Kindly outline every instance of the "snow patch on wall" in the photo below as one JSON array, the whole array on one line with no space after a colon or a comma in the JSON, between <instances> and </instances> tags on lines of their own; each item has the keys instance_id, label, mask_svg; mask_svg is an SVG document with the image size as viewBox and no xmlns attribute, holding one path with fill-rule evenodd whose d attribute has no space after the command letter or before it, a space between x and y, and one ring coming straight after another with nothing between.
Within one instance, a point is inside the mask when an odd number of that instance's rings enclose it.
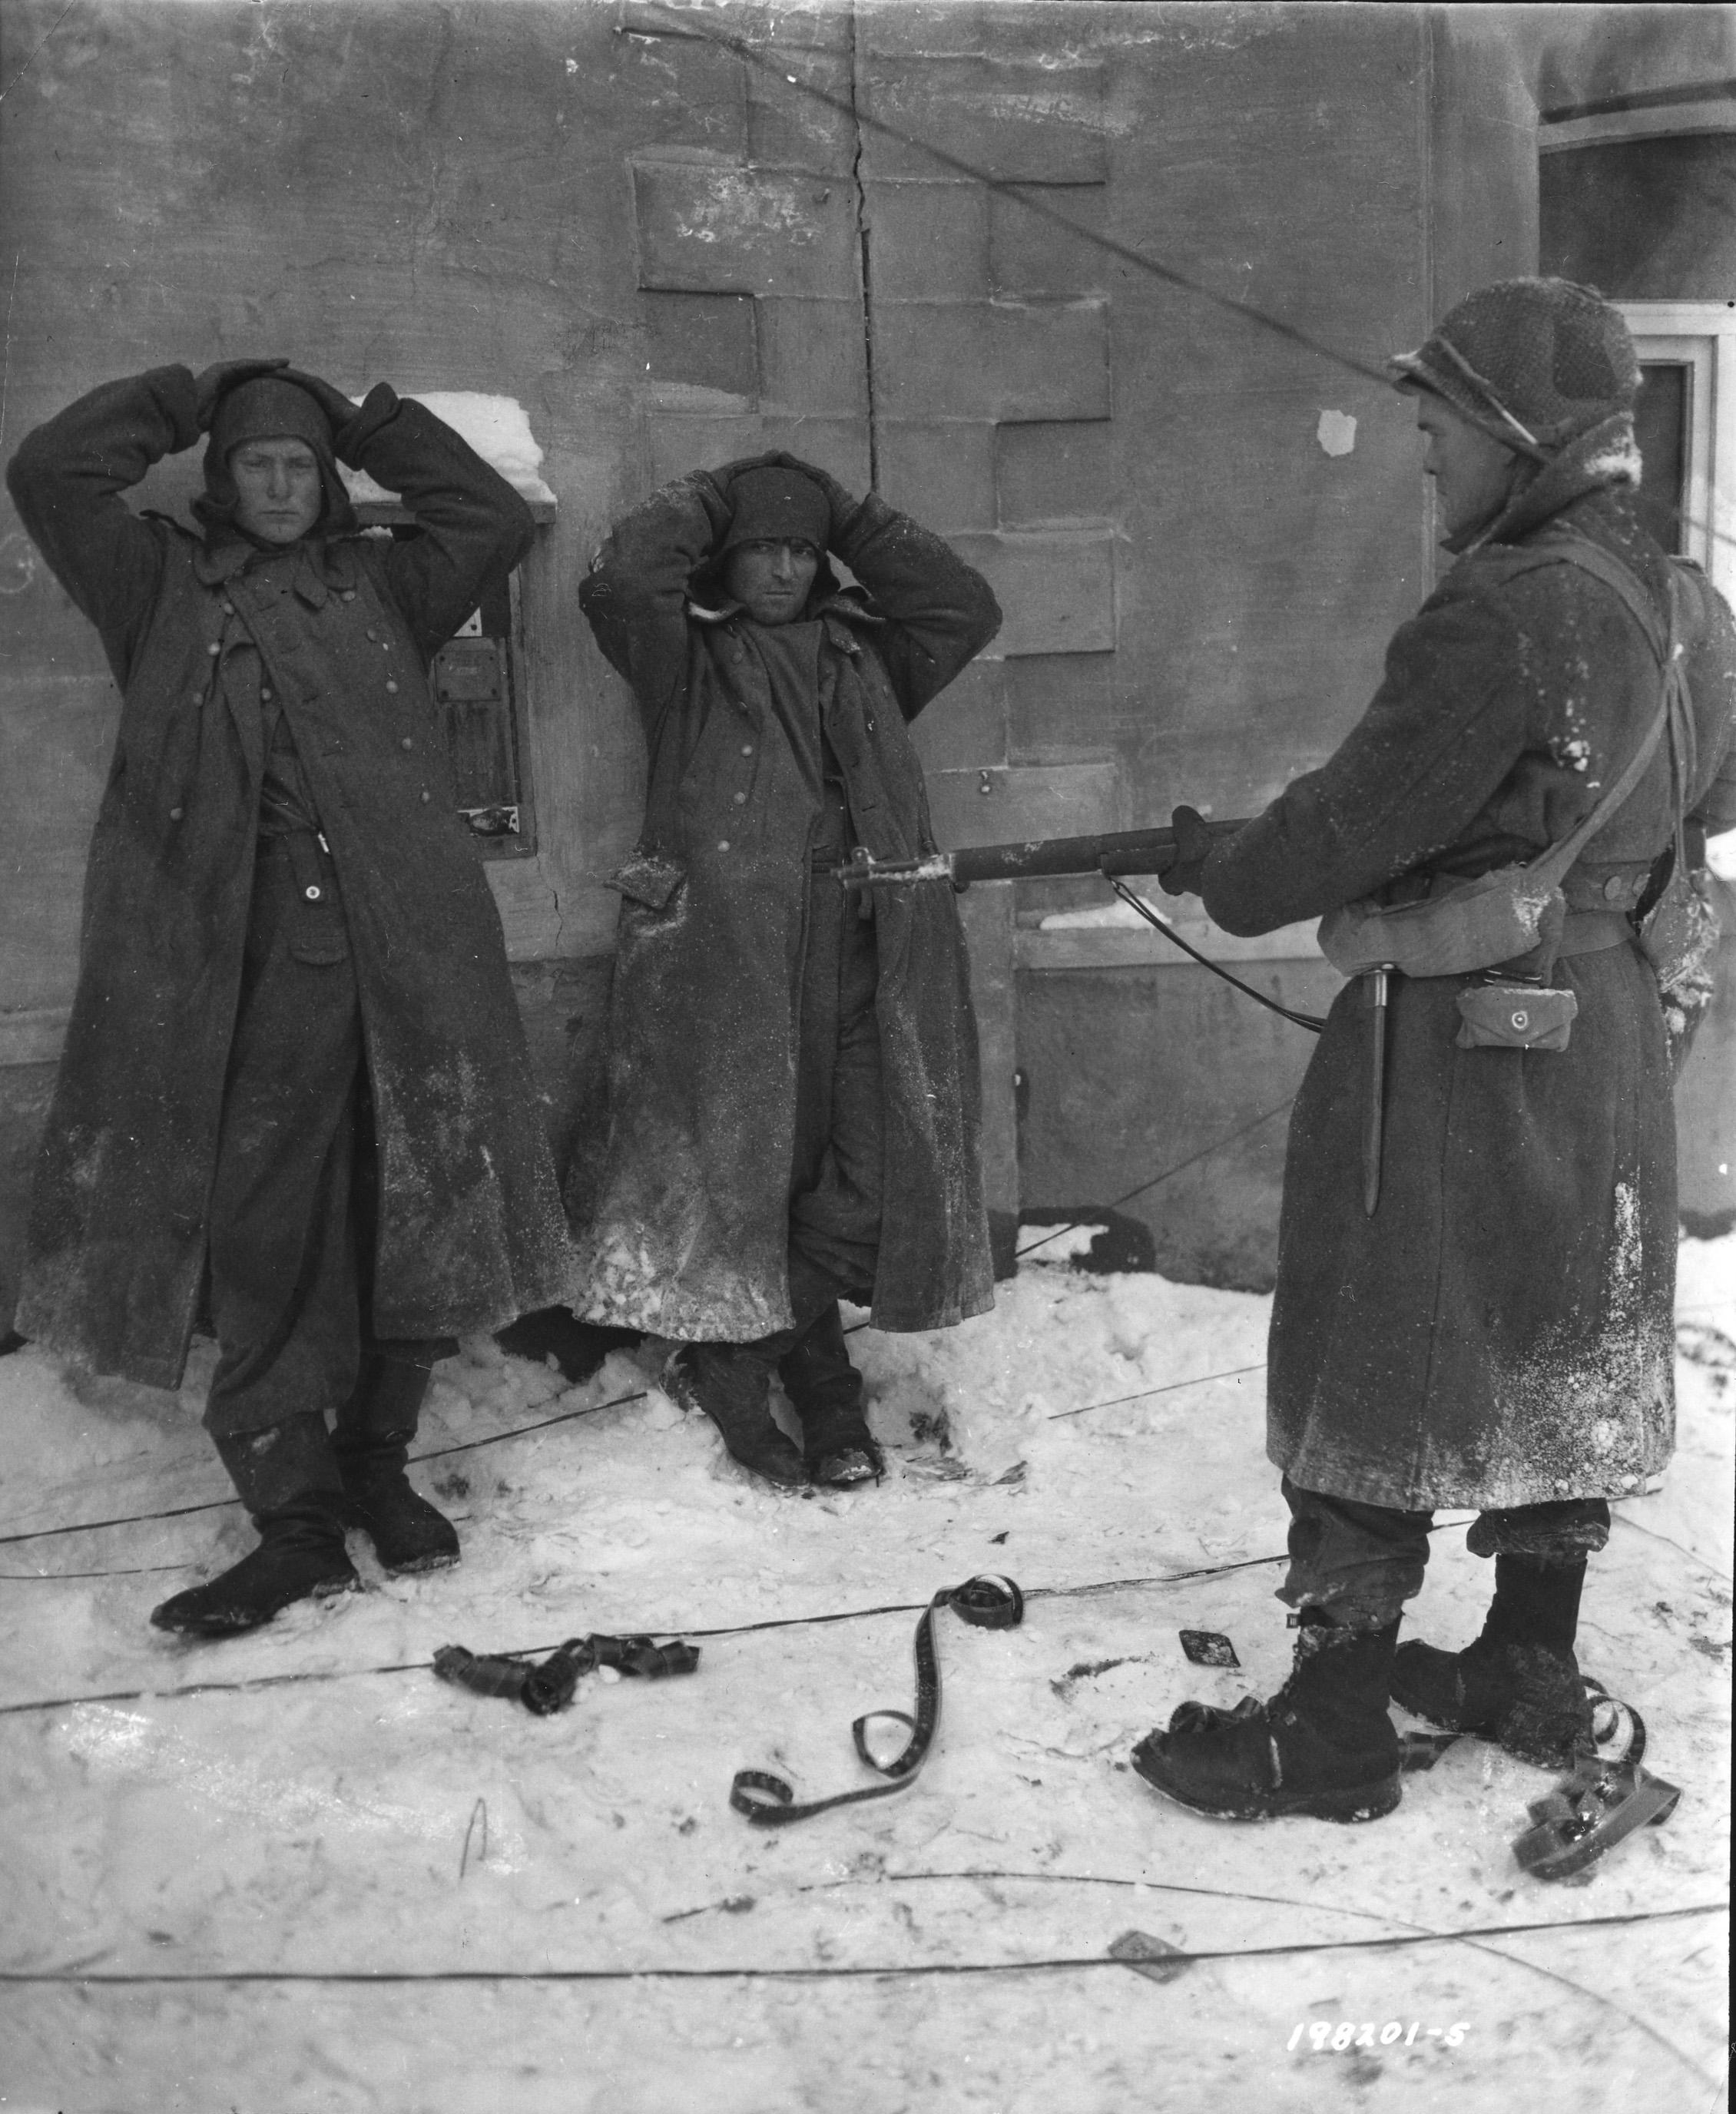
<instances>
[{"instance_id":1,"label":"snow patch on wall","mask_svg":"<svg viewBox=\"0 0 1736 2114\"><path fill-rule=\"evenodd\" d=\"M1354 448L1358 422L1354 416L1335 410L1326 409L1321 411L1317 428L1317 438L1322 451L1330 457L1341 457L1349 455Z\"/></svg>"},{"instance_id":2,"label":"snow patch on wall","mask_svg":"<svg viewBox=\"0 0 1736 2114\"><path fill-rule=\"evenodd\" d=\"M515 398L470 391L427 391L411 397L458 432L529 504L554 506L557 496L539 474L545 452L534 437L525 409ZM353 503L377 505L397 503L398 495L387 491L364 473L339 465Z\"/></svg>"}]
</instances>

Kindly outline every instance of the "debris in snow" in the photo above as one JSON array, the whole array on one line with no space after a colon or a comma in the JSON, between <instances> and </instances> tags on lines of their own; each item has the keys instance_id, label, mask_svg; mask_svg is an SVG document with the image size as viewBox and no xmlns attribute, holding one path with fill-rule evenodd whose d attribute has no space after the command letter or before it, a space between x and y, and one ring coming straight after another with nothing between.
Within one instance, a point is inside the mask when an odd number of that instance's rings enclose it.
<instances>
[{"instance_id":1,"label":"debris in snow","mask_svg":"<svg viewBox=\"0 0 1736 2114\"><path fill-rule=\"evenodd\" d=\"M652 1679L696 1670L700 1650L678 1639L661 1645L647 1636L615 1636L594 1635L568 1640L538 1666L507 1656L474 1654L460 1645L443 1646L435 1653L432 1666L437 1677L479 1693L520 1700L534 1715L550 1715L570 1705L581 1674L595 1670L604 1682L628 1672Z\"/></svg>"},{"instance_id":2,"label":"debris in snow","mask_svg":"<svg viewBox=\"0 0 1736 2114\"><path fill-rule=\"evenodd\" d=\"M1191 1663L1197 1665L1224 1668L1237 1668L1241 1664L1230 1637L1219 1633L1184 1628L1179 1633L1183 1651Z\"/></svg>"},{"instance_id":3,"label":"debris in snow","mask_svg":"<svg viewBox=\"0 0 1736 2114\"><path fill-rule=\"evenodd\" d=\"M1680 1801L1680 1790L1635 1764L1610 1764L1587 1755L1547 1797L1533 1802L1528 1809L1533 1825L1514 1842L1514 1853L1520 1865L1537 1879L1555 1880L1573 1877L1642 1826L1658 1826L1669 1819Z\"/></svg>"},{"instance_id":4,"label":"debris in snow","mask_svg":"<svg viewBox=\"0 0 1736 2114\"><path fill-rule=\"evenodd\" d=\"M1287 1511L1265 1452L1258 1375L1159 1389L1263 1358L1271 1300L1131 1274L1022 1266L987 1316L934 1334L851 1336L889 1476L873 1494L792 1503L733 1477L709 1424L678 1416L657 1389L654 1351L620 1351L581 1389L479 1338L436 1368L412 1479L465 1476L462 1564L425 1577L387 1580L357 1541L368 1590L218 1646L172 1647L145 1622L167 1573L233 1562L254 1539L198 1422L215 1350L199 1342L181 1396L71 1376L33 1346L0 1360L6 1537L114 1518L136 1523L12 1543L4 1554L0 1911L16 1985L0 1995L9 2091L25 2105L74 2106L170 2102L194 2061L239 2106L341 2099L483 2114L510 2076L518 2114L832 2105L844 2048L861 2110L1121 2107L1136 2076L1204 2114L1321 2105L1321 2056L1283 2051L1299 2020L1420 2018L1416 2045L1382 2050L1378 2107L1596 2104L1615 2075L1691 2105L1711 2104L1729 2016L1715 1910L1727 1873L1731 1403L1717 1365L1679 1360L1677 1457L1658 1489L1621 1502L1586 1588L1586 1657L1646 1714L1656 1763L1693 1810L1550 1888L1523 1875L1509 1845L1552 1778L1469 1736L1407 1775L1400 1812L1365 1830L1299 1821L1243 1829L1191 1817L1150 1796L1126 1765L1134 1741L1204 1677L1174 1647L1180 1625L1231 1635L1255 1693L1280 1683L1290 1655L1279 1604ZM754 1762L821 1784L848 1769L850 1713L905 1682L913 1607L970 1570L1016 1517L1024 1629L962 1638L947 1663L947 1714L919 1791L769 1834L726 1811L731 1771ZM575 1634L703 1629L706 1680L632 1683L551 1726L456 1695L425 1671L436 1645L474 1634L547 1651ZM1491 1576L1443 1521L1413 1632L1456 1649L1482 1623ZM1128 1924L1215 1957L1178 2007L1115 1976L1108 1943ZM1682 1319L1736 1338L1736 1234L1679 1247ZM911 1412L945 1416L950 1476L920 1475ZM1402 1953L1304 1952L1408 1927L1431 1935ZM451 1851L484 1797L488 1861L474 1831L462 1887ZM1451 1942L1454 1930L1537 1925L1517 1944ZM455 2001L452 1977L497 1974L486 2005ZM1471 2016L1477 2026L1448 2057L1426 2027ZM1030 1974L1056 1956L1102 1963L1095 1973ZM1055 1692L1056 1669L1124 1662Z\"/></svg>"},{"instance_id":5,"label":"debris in snow","mask_svg":"<svg viewBox=\"0 0 1736 2114\"><path fill-rule=\"evenodd\" d=\"M1082 1661L1072 1665L1060 1680L1051 1680L1049 1685L1053 1693L1063 1701L1068 1700L1075 1685L1082 1680L1093 1678L1104 1672L1134 1662L1125 1657L1117 1657L1093 1661Z\"/></svg>"},{"instance_id":6,"label":"debris in snow","mask_svg":"<svg viewBox=\"0 0 1736 2114\"><path fill-rule=\"evenodd\" d=\"M938 1727L941 1691L933 1631L936 1612L948 1606L971 1627L996 1630L1019 1627L1024 1613L1024 1597L1016 1583L1004 1576L980 1575L936 1593L918 1621L914 1645L917 1673L916 1715L892 1709L875 1710L858 1718L850 1728L859 1759L889 1781L798 1805L788 1781L768 1771L739 1770L731 1788L729 1801L734 1809L761 1827L781 1827L839 1806L886 1797L910 1787L923 1768ZM897 1752L883 1759L871 1748L869 1727L886 1722L908 1727L909 1737Z\"/></svg>"},{"instance_id":7,"label":"debris in snow","mask_svg":"<svg viewBox=\"0 0 1736 2114\"><path fill-rule=\"evenodd\" d=\"M488 1856L488 1822L486 1801L479 1796L474 1805L465 1832L460 1855L460 1878L463 1878L466 1874L473 1838L480 1823L480 1833L477 1852L479 1864L486 1863Z\"/></svg>"},{"instance_id":8,"label":"debris in snow","mask_svg":"<svg viewBox=\"0 0 1736 2114\"><path fill-rule=\"evenodd\" d=\"M1193 1962L1179 1948L1138 1929L1130 1929L1119 1935L1107 1947L1110 1956L1125 1963L1147 1979L1162 1984L1170 1983L1186 1972Z\"/></svg>"}]
</instances>

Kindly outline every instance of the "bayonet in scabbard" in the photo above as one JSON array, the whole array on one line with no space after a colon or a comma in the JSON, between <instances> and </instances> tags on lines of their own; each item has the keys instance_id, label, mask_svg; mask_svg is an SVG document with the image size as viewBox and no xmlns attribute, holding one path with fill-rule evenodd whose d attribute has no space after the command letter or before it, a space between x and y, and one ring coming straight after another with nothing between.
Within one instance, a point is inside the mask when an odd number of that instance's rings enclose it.
<instances>
[{"instance_id":1,"label":"bayonet in scabbard","mask_svg":"<svg viewBox=\"0 0 1736 2114\"><path fill-rule=\"evenodd\" d=\"M1390 979L1394 972L1391 964L1380 964L1363 972L1369 988L1370 1017L1368 1094L1365 1109L1363 1160L1364 1213L1371 1219L1377 1210L1381 1192Z\"/></svg>"}]
</instances>

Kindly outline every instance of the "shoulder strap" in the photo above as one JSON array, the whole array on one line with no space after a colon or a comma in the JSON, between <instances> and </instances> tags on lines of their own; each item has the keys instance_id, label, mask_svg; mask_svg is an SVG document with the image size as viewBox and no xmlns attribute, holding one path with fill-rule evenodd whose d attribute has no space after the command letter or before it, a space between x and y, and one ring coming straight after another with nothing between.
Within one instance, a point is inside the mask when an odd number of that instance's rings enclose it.
<instances>
[{"instance_id":1,"label":"shoulder strap","mask_svg":"<svg viewBox=\"0 0 1736 2114\"><path fill-rule=\"evenodd\" d=\"M1680 600L1674 566L1669 579L1670 599L1668 624L1660 623L1655 603L1628 564L1588 538L1570 532L1526 552L1537 565L1564 561L1593 575L1617 595L1640 626L1660 666L1662 691L1657 712L1627 766L1591 812L1569 835L1557 841L1527 870L1539 880L1556 885L1587 842L1602 828L1639 784L1667 728L1670 736L1674 819L1679 839L1688 779L1683 753L1684 744L1692 739L1692 722L1679 638Z\"/></svg>"}]
</instances>

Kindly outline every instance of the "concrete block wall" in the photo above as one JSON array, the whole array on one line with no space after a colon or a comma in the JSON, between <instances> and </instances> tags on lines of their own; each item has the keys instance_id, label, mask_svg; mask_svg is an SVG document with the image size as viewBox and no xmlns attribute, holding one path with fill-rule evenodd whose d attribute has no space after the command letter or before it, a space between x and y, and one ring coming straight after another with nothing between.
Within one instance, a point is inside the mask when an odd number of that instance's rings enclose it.
<instances>
[{"instance_id":1,"label":"concrete block wall","mask_svg":"<svg viewBox=\"0 0 1736 2114\"><path fill-rule=\"evenodd\" d=\"M952 704L918 730L938 828L950 842L982 842L1111 827L1127 803L1113 763L1020 754L1014 744L1017 697L1031 685L1020 665L1040 658L1051 677L1075 656L1104 656L1115 647L1115 477L1111 320L1096 252L993 186L1009 182L1086 228L1102 226L1110 160L1103 121L1104 66L1093 62L1055 66L1041 37L1002 34L995 49L947 50L983 28L955 10L878 11L866 25L859 56L859 99L868 119L945 145L945 162L867 126L862 159L871 289L870 323L877 470L885 496L944 529L994 585L1005 615L1001 633ZM1050 707L1064 702L1052 679L1044 691Z\"/></svg>"},{"instance_id":2,"label":"concrete block wall","mask_svg":"<svg viewBox=\"0 0 1736 2114\"><path fill-rule=\"evenodd\" d=\"M644 760L636 714L576 610L575 581L608 523L669 475L782 446L946 532L995 582L1008 614L1001 638L917 724L941 838L955 844L1163 821L1179 797L1224 815L1247 812L1335 744L1371 693L1386 639L1427 586L1434 554L1408 419L1381 384L1231 312L1244 302L1366 365L1418 338L1444 302L1535 257L1536 197L1523 41L1480 26L1481 11L892 0L801 7L482 0L286 0L202 7L12 0L11 47L35 55L8 89L0 168L13 256L2 451L82 387L156 362L279 351L358 393L371 382L511 394L527 407L560 507L522 573L537 855L490 868L563 1151L583 1162L616 899L602 884L637 833ZM1116 1169L1167 1164L1265 1107L1292 1060L1194 969L1147 969L1081 941L1062 970L1030 938L1044 911L1090 894L1088 883L965 899L981 1006L998 1208L1080 1201ZM11 816L0 936L0 1122L28 1130L71 989L85 845L112 738L117 700L92 634L43 570L0 501L0 748ZM1276 1174L1257 1155L1235 1181L1171 1187L1153 1228L1169 1268L1257 1275L1258 1227L1275 1219ZM1324 409L1356 419L1354 451L1329 457L1315 438ZM1079 1046L1125 1055L1079 1087ZM1022 1172L1011 1150L1014 1073L1023 1077ZM1134 1051L1167 1050L1159 1092Z\"/></svg>"}]
</instances>

